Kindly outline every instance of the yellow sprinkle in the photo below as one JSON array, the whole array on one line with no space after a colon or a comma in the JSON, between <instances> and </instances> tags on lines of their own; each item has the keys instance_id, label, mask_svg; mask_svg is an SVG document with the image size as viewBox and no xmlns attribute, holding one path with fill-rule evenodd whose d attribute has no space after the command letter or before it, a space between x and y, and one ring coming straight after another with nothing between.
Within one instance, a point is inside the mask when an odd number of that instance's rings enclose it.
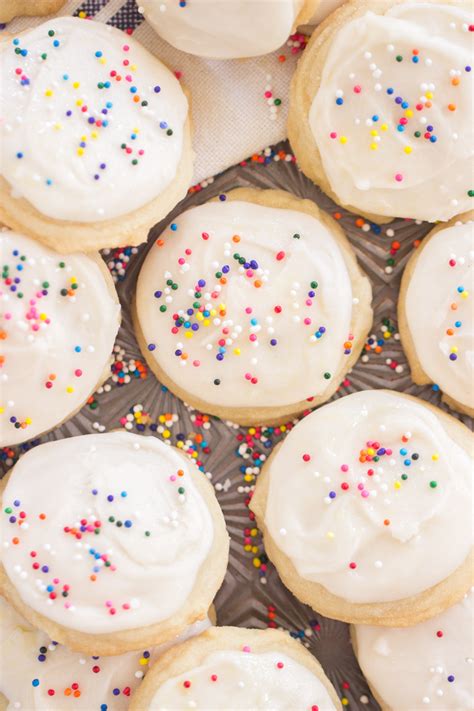
<instances>
[{"instance_id":1,"label":"yellow sprinkle","mask_svg":"<svg viewBox=\"0 0 474 711\"><path fill-rule=\"evenodd\" d=\"M286 432L287 428L286 425L284 425L280 426L281 433L282 432Z\"/></svg>"},{"instance_id":2,"label":"yellow sprinkle","mask_svg":"<svg viewBox=\"0 0 474 711\"><path fill-rule=\"evenodd\" d=\"M184 443L182 441L178 441L175 446L179 447L177 448L182 448L184 447Z\"/></svg>"},{"instance_id":3,"label":"yellow sprinkle","mask_svg":"<svg viewBox=\"0 0 474 711\"><path fill-rule=\"evenodd\" d=\"M253 481L254 478L253 475L249 474L247 474L244 476L244 480L247 482L249 482Z\"/></svg>"},{"instance_id":4,"label":"yellow sprinkle","mask_svg":"<svg viewBox=\"0 0 474 711\"><path fill-rule=\"evenodd\" d=\"M348 699L346 697L342 697L341 700L341 702L343 706L347 706L349 703Z\"/></svg>"},{"instance_id":5,"label":"yellow sprinkle","mask_svg":"<svg viewBox=\"0 0 474 711\"><path fill-rule=\"evenodd\" d=\"M214 317L217 315L217 311L214 309L213 308L210 312L210 314L213 318Z\"/></svg>"},{"instance_id":6,"label":"yellow sprinkle","mask_svg":"<svg viewBox=\"0 0 474 711\"><path fill-rule=\"evenodd\" d=\"M432 460L434 461L438 461L439 459L439 455L438 453L434 453L432 456Z\"/></svg>"},{"instance_id":7,"label":"yellow sprinkle","mask_svg":"<svg viewBox=\"0 0 474 711\"><path fill-rule=\"evenodd\" d=\"M253 528L252 530L251 528L250 535L253 537L257 536L258 530L257 528Z\"/></svg>"},{"instance_id":8,"label":"yellow sprinkle","mask_svg":"<svg viewBox=\"0 0 474 711\"><path fill-rule=\"evenodd\" d=\"M84 149L81 147L80 146L77 150L77 155L82 156L84 153Z\"/></svg>"},{"instance_id":9,"label":"yellow sprinkle","mask_svg":"<svg viewBox=\"0 0 474 711\"><path fill-rule=\"evenodd\" d=\"M261 567L261 563L259 559L254 557L253 562L254 567L259 568Z\"/></svg>"},{"instance_id":10,"label":"yellow sprinkle","mask_svg":"<svg viewBox=\"0 0 474 711\"><path fill-rule=\"evenodd\" d=\"M82 99L79 99L75 101L76 105L77 106L81 106L83 102Z\"/></svg>"},{"instance_id":11,"label":"yellow sprinkle","mask_svg":"<svg viewBox=\"0 0 474 711\"><path fill-rule=\"evenodd\" d=\"M375 454L375 450L373 448L369 448L368 447L367 452L369 455L373 455Z\"/></svg>"},{"instance_id":12,"label":"yellow sprinkle","mask_svg":"<svg viewBox=\"0 0 474 711\"><path fill-rule=\"evenodd\" d=\"M171 434L169 430L165 430L162 434L163 438L167 439L170 438Z\"/></svg>"},{"instance_id":13,"label":"yellow sprinkle","mask_svg":"<svg viewBox=\"0 0 474 711\"><path fill-rule=\"evenodd\" d=\"M373 136L378 136L378 131L374 129L375 130L373 130L369 133Z\"/></svg>"},{"instance_id":14,"label":"yellow sprinkle","mask_svg":"<svg viewBox=\"0 0 474 711\"><path fill-rule=\"evenodd\" d=\"M142 665L147 665L148 663L148 659L142 657L141 659L140 657L139 664Z\"/></svg>"},{"instance_id":15,"label":"yellow sprinkle","mask_svg":"<svg viewBox=\"0 0 474 711\"><path fill-rule=\"evenodd\" d=\"M98 136L98 135L97 131L92 131L90 135L90 136L92 139L96 139Z\"/></svg>"},{"instance_id":16,"label":"yellow sprinkle","mask_svg":"<svg viewBox=\"0 0 474 711\"><path fill-rule=\"evenodd\" d=\"M4 414L3 413L5 410L6 409L2 406L0 406L0 414Z\"/></svg>"},{"instance_id":17,"label":"yellow sprinkle","mask_svg":"<svg viewBox=\"0 0 474 711\"><path fill-rule=\"evenodd\" d=\"M251 427L252 428L249 428L248 432L250 435L254 435L256 432L255 428Z\"/></svg>"},{"instance_id":18,"label":"yellow sprinkle","mask_svg":"<svg viewBox=\"0 0 474 711\"><path fill-rule=\"evenodd\" d=\"M32 422L31 418L27 417L25 420L25 423L28 425L30 425Z\"/></svg>"},{"instance_id":19,"label":"yellow sprinkle","mask_svg":"<svg viewBox=\"0 0 474 711\"><path fill-rule=\"evenodd\" d=\"M205 319L203 322L204 327L205 326L209 326L211 322L210 321L209 319Z\"/></svg>"},{"instance_id":20,"label":"yellow sprinkle","mask_svg":"<svg viewBox=\"0 0 474 711\"><path fill-rule=\"evenodd\" d=\"M428 99L432 99L433 97L433 93L431 92L426 92L426 98Z\"/></svg>"},{"instance_id":21,"label":"yellow sprinkle","mask_svg":"<svg viewBox=\"0 0 474 711\"><path fill-rule=\"evenodd\" d=\"M55 123L54 125L54 129L57 130L61 130L62 128L62 124L60 123Z\"/></svg>"},{"instance_id":22,"label":"yellow sprinkle","mask_svg":"<svg viewBox=\"0 0 474 711\"><path fill-rule=\"evenodd\" d=\"M73 87L75 89L79 88L80 84L80 83L76 81L75 83L74 81L72 85Z\"/></svg>"},{"instance_id":23,"label":"yellow sprinkle","mask_svg":"<svg viewBox=\"0 0 474 711\"><path fill-rule=\"evenodd\" d=\"M75 392L74 391L74 388L72 386L68 386L66 389L66 392L71 393Z\"/></svg>"},{"instance_id":24,"label":"yellow sprinkle","mask_svg":"<svg viewBox=\"0 0 474 711\"><path fill-rule=\"evenodd\" d=\"M385 123L380 126L381 130L385 131L388 130L388 125Z\"/></svg>"},{"instance_id":25,"label":"yellow sprinkle","mask_svg":"<svg viewBox=\"0 0 474 711\"><path fill-rule=\"evenodd\" d=\"M239 348L235 348L233 352L234 352L235 355L239 356L241 353L241 349Z\"/></svg>"},{"instance_id":26,"label":"yellow sprinkle","mask_svg":"<svg viewBox=\"0 0 474 711\"><path fill-rule=\"evenodd\" d=\"M191 331L187 331L185 334L185 338L189 339L192 338L193 335Z\"/></svg>"},{"instance_id":27,"label":"yellow sprinkle","mask_svg":"<svg viewBox=\"0 0 474 711\"><path fill-rule=\"evenodd\" d=\"M347 137L345 136L341 136L340 139L340 143L342 144L346 144L347 142Z\"/></svg>"},{"instance_id":28,"label":"yellow sprinkle","mask_svg":"<svg viewBox=\"0 0 474 711\"><path fill-rule=\"evenodd\" d=\"M138 135L139 131L139 128L134 128L132 129L133 133L137 133Z\"/></svg>"},{"instance_id":29,"label":"yellow sprinkle","mask_svg":"<svg viewBox=\"0 0 474 711\"><path fill-rule=\"evenodd\" d=\"M100 61L101 64L105 64L107 60L106 59L105 57L101 57L99 61Z\"/></svg>"},{"instance_id":30,"label":"yellow sprinkle","mask_svg":"<svg viewBox=\"0 0 474 711\"><path fill-rule=\"evenodd\" d=\"M87 16L85 12L84 11L80 11L79 14L79 18L81 19L85 19Z\"/></svg>"},{"instance_id":31,"label":"yellow sprinkle","mask_svg":"<svg viewBox=\"0 0 474 711\"><path fill-rule=\"evenodd\" d=\"M258 546L253 545L251 549L252 553L256 554L260 551L259 550Z\"/></svg>"},{"instance_id":32,"label":"yellow sprinkle","mask_svg":"<svg viewBox=\"0 0 474 711\"><path fill-rule=\"evenodd\" d=\"M196 315L196 317L198 321L202 321L204 318L201 312L198 312Z\"/></svg>"},{"instance_id":33,"label":"yellow sprinkle","mask_svg":"<svg viewBox=\"0 0 474 711\"><path fill-rule=\"evenodd\" d=\"M131 71L135 71L137 69L137 65L133 64L131 66L130 64L130 69Z\"/></svg>"},{"instance_id":34,"label":"yellow sprinkle","mask_svg":"<svg viewBox=\"0 0 474 711\"><path fill-rule=\"evenodd\" d=\"M413 111L411 109L407 109L405 113L405 117L410 118L414 117L413 116Z\"/></svg>"},{"instance_id":35,"label":"yellow sprinkle","mask_svg":"<svg viewBox=\"0 0 474 711\"><path fill-rule=\"evenodd\" d=\"M327 538L332 540L335 537L333 532L332 531L328 531L330 532L327 532L326 536Z\"/></svg>"},{"instance_id":36,"label":"yellow sprinkle","mask_svg":"<svg viewBox=\"0 0 474 711\"><path fill-rule=\"evenodd\" d=\"M467 291L463 291L461 294L461 298L466 299L469 297L469 292Z\"/></svg>"},{"instance_id":37,"label":"yellow sprinkle","mask_svg":"<svg viewBox=\"0 0 474 711\"><path fill-rule=\"evenodd\" d=\"M372 143L370 146L370 147L372 150L376 150L378 149L378 145L376 143Z\"/></svg>"},{"instance_id":38,"label":"yellow sprinkle","mask_svg":"<svg viewBox=\"0 0 474 711\"><path fill-rule=\"evenodd\" d=\"M50 97L53 95L53 91L51 89L47 89L45 92L45 96Z\"/></svg>"},{"instance_id":39,"label":"yellow sprinkle","mask_svg":"<svg viewBox=\"0 0 474 711\"><path fill-rule=\"evenodd\" d=\"M455 346L451 348L451 352L453 353L457 353L458 351L458 347Z\"/></svg>"},{"instance_id":40,"label":"yellow sprinkle","mask_svg":"<svg viewBox=\"0 0 474 711\"><path fill-rule=\"evenodd\" d=\"M40 315L40 319L41 321L45 321L47 317L47 316L45 313L41 313Z\"/></svg>"},{"instance_id":41,"label":"yellow sprinkle","mask_svg":"<svg viewBox=\"0 0 474 711\"><path fill-rule=\"evenodd\" d=\"M247 544L247 545L244 546L244 550L247 552L250 552L251 550L251 546Z\"/></svg>"},{"instance_id":42,"label":"yellow sprinkle","mask_svg":"<svg viewBox=\"0 0 474 711\"><path fill-rule=\"evenodd\" d=\"M388 340L391 336L392 335L388 332L384 332L383 335L384 339Z\"/></svg>"},{"instance_id":43,"label":"yellow sprinkle","mask_svg":"<svg viewBox=\"0 0 474 711\"><path fill-rule=\"evenodd\" d=\"M413 150L411 146L406 146L404 149L404 151L406 154L410 154L412 151Z\"/></svg>"},{"instance_id":44,"label":"yellow sprinkle","mask_svg":"<svg viewBox=\"0 0 474 711\"><path fill-rule=\"evenodd\" d=\"M397 481L394 484L394 488L398 490L399 489L401 488L401 483Z\"/></svg>"}]
</instances>

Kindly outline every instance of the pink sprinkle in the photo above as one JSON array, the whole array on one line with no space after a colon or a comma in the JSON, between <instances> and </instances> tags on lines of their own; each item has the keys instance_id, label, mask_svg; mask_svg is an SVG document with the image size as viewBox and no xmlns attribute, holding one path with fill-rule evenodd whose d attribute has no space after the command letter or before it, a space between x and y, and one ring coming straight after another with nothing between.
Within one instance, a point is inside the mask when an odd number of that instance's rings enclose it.
<instances>
[{"instance_id":1,"label":"pink sprinkle","mask_svg":"<svg viewBox=\"0 0 474 711\"><path fill-rule=\"evenodd\" d=\"M304 320L304 324L306 325L310 325L311 323L311 319L309 318L305 318Z\"/></svg>"},{"instance_id":2,"label":"pink sprinkle","mask_svg":"<svg viewBox=\"0 0 474 711\"><path fill-rule=\"evenodd\" d=\"M256 377L252 377L251 379L251 383L253 384L257 384L258 383L258 379Z\"/></svg>"},{"instance_id":3,"label":"pink sprinkle","mask_svg":"<svg viewBox=\"0 0 474 711\"><path fill-rule=\"evenodd\" d=\"M194 360L193 362L193 366L195 367L199 367L200 365L200 361L198 360Z\"/></svg>"},{"instance_id":4,"label":"pink sprinkle","mask_svg":"<svg viewBox=\"0 0 474 711\"><path fill-rule=\"evenodd\" d=\"M179 258L178 260L178 264L182 265L185 264L185 259L183 258Z\"/></svg>"},{"instance_id":5,"label":"pink sprinkle","mask_svg":"<svg viewBox=\"0 0 474 711\"><path fill-rule=\"evenodd\" d=\"M403 175L399 173L398 172L395 176L395 180L398 182L404 181L403 180Z\"/></svg>"},{"instance_id":6,"label":"pink sprinkle","mask_svg":"<svg viewBox=\"0 0 474 711\"><path fill-rule=\"evenodd\" d=\"M122 606L124 610L129 610L130 608L130 604L128 603L124 603Z\"/></svg>"},{"instance_id":7,"label":"pink sprinkle","mask_svg":"<svg viewBox=\"0 0 474 711\"><path fill-rule=\"evenodd\" d=\"M359 483L357 488L360 490L363 490L364 489L364 485L361 483Z\"/></svg>"},{"instance_id":8,"label":"pink sprinkle","mask_svg":"<svg viewBox=\"0 0 474 711\"><path fill-rule=\"evenodd\" d=\"M251 334L249 338L249 340L253 342L257 340L257 335L255 334Z\"/></svg>"},{"instance_id":9,"label":"pink sprinkle","mask_svg":"<svg viewBox=\"0 0 474 711\"><path fill-rule=\"evenodd\" d=\"M347 464L343 464L342 466L341 464L341 471L346 472L350 469L349 468Z\"/></svg>"},{"instance_id":10,"label":"pink sprinkle","mask_svg":"<svg viewBox=\"0 0 474 711\"><path fill-rule=\"evenodd\" d=\"M60 580L58 578L54 578L53 581L53 582L55 585L59 584Z\"/></svg>"},{"instance_id":11,"label":"pink sprinkle","mask_svg":"<svg viewBox=\"0 0 474 711\"><path fill-rule=\"evenodd\" d=\"M251 307L247 307L245 310L245 313L250 314L252 313L252 309Z\"/></svg>"},{"instance_id":12,"label":"pink sprinkle","mask_svg":"<svg viewBox=\"0 0 474 711\"><path fill-rule=\"evenodd\" d=\"M369 496L369 492L367 490L363 490L361 493L361 496L365 498L367 498Z\"/></svg>"},{"instance_id":13,"label":"pink sprinkle","mask_svg":"<svg viewBox=\"0 0 474 711\"><path fill-rule=\"evenodd\" d=\"M330 134L330 138L333 139L337 138L337 133L335 132L331 132Z\"/></svg>"},{"instance_id":14,"label":"pink sprinkle","mask_svg":"<svg viewBox=\"0 0 474 711\"><path fill-rule=\"evenodd\" d=\"M264 95L266 99L267 98L271 98L273 94L272 93L271 91L265 91Z\"/></svg>"},{"instance_id":15,"label":"pink sprinkle","mask_svg":"<svg viewBox=\"0 0 474 711\"><path fill-rule=\"evenodd\" d=\"M74 371L76 377L81 377L83 373L84 372L80 369L76 369L75 372Z\"/></svg>"},{"instance_id":16,"label":"pink sprinkle","mask_svg":"<svg viewBox=\"0 0 474 711\"><path fill-rule=\"evenodd\" d=\"M284 666L285 665L281 662L278 662L276 666L277 666L278 669L282 669Z\"/></svg>"},{"instance_id":17,"label":"pink sprinkle","mask_svg":"<svg viewBox=\"0 0 474 711\"><path fill-rule=\"evenodd\" d=\"M358 94L361 93L361 86L359 85L354 86L354 90L353 88L354 93Z\"/></svg>"},{"instance_id":18,"label":"pink sprinkle","mask_svg":"<svg viewBox=\"0 0 474 711\"><path fill-rule=\"evenodd\" d=\"M113 604L112 601L107 600L105 603L106 607L112 607Z\"/></svg>"},{"instance_id":19,"label":"pink sprinkle","mask_svg":"<svg viewBox=\"0 0 474 711\"><path fill-rule=\"evenodd\" d=\"M349 565L350 569L356 569L357 566L355 562L351 562Z\"/></svg>"},{"instance_id":20,"label":"pink sprinkle","mask_svg":"<svg viewBox=\"0 0 474 711\"><path fill-rule=\"evenodd\" d=\"M129 45L123 45L123 51L128 52L129 50Z\"/></svg>"},{"instance_id":21,"label":"pink sprinkle","mask_svg":"<svg viewBox=\"0 0 474 711\"><path fill-rule=\"evenodd\" d=\"M250 653L251 652L251 648L248 646L244 646L242 651L246 653Z\"/></svg>"},{"instance_id":22,"label":"pink sprinkle","mask_svg":"<svg viewBox=\"0 0 474 711\"><path fill-rule=\"evenodd\" d=\"M177 479L176 475L170 475L169 479L173 482L176 481L176 477Z\"/></svg>"},{"instance_id":23,"label":"pink sprinkle","mask_svg":"<svg viewBox=\"0 0 474 711\"><path fill-rule=\"evenodd\" d=\"M454 267L456 265L456 261L454 259L450 259L449 261L449 265L452 267Z\"/></svg>"},{"instance_id":24,"label":"pink sprinkle","mask_svg":"<svg viewBox=\"0 0 474 711\"><path fill-rule=\"evenodd\" d=\"M209 239L209 234L207 232L203 232L202 235L202 239L206 241L207 240Z\"/></svg>"},{"instance_id":25,"label":"pink sprinkle","mask_svg":"<svg viewBox=\"0 0 474 711\"><path fill-rule=\"evenodd\" d=\"M216 674L212 674L214 675L211 675L211 679L213 682L217 681L218 678Z\"/></svg>"},{"instance_id":26,"label":"pink sprinkle","mask_svg":"<svg viewBox=\"0 0 474 711\"><path fill-rule=\"evenodd\" d=\"M4 318L7 320L10 320L12 316L13 315L9 312L8 312L4 314Z\"/></svg>"},{"instance_id":27,"label":"pink sprinkle","mask_svg":"<svg viewBox=\"0 0 474 711\"><path fill-rule=\"evenodd\" d=\"M308 462L311 460L311 456L309 454L305 453L302 457L303 461Z\"/></svg>"},{"instance_id":28,"label":"pink sprinkle","mask_svg":"<svg viewBox=\"0 0 474 711\"><path fill-rule=\"evenodd\" d=\"M245 375L245 379L247 380L251 380L252 377L250 373L246 373Z\"/></svg>"}]
</instances>

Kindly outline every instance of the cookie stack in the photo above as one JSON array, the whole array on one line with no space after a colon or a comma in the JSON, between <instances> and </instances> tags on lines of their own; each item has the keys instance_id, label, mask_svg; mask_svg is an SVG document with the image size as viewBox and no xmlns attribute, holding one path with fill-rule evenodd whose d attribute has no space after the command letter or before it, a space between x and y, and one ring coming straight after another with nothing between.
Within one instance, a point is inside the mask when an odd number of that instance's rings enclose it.
<instances>
[{"instance_id":1,"label":"cookie stack","mask_svg":"<svg viewBox=\"0 0 474 711\"><path fill-rule=\"evenodd\" d=\"M130 36L104 24L71 17L54 18L1 44L0 199L2 275L0 316L1 358L0 444L21 446L22 456L1 482L0 554L0 690L8 708L172 710L231 711L333 711L342 705L324 670L308 650L283 631L217 626L213 602L227 572L230 535L214 487L189 456L157 438L120 431L64 437L56 428L73 417L109 375L111 356L121 320L121 304L98 249L143 244L153 226L164 220L141 252L133 303L122 303L144 357L156 380L190 407L238 425L271 427L293 421L287 435L267 459L247 502L281 581L296 599L325 616L351 624L352 646L377 702L394 711L472 709L472 433L456 413L474 414L473 262L471 9L466 0L353 0L322 5L314 0L142 3L141 10L157 32L179 50L214 59L254 57L277 49L298 25L335 9L316 29L300 60L292 84L288 132L300 169L340 206L382 223L398 217L437 222L406 264L397 301L401 338L415 385L432 384L443 393L444 409L395 389L365 389L339 398L341 385L358 360L373 323L371 272L336 220L305 195L271 187L234 187L190 208L175 209L190 187L193 169L190 97L172 72ZM1 20L29 10L19 1L6 3ZM56 10L55 2L36 3L39 14Z\"/></svg>"}]
</instances>

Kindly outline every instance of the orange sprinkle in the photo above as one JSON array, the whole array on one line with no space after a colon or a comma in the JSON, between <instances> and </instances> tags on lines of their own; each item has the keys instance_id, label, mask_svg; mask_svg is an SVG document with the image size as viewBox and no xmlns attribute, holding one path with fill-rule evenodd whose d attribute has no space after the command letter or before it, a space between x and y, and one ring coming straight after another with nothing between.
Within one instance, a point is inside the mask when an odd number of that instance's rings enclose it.
<instances>
[{"instance_id":1,"label":"orange sprinkle","mask_svg":"<svg viewBox=\"0 0 474 711\"><path fill-rule=\"evenodd\" d=\"M446 335L452 336L454 334L454 330L452 328L448 328L446 332L448 334Z\"/></svg>"},{"instance_id":2,"label":"orange sprinkle","mask_svg":"<svg viewBox=\"0 0 474 711\"><path fill-rule=\"evenodd\" d=\"M240 242L240 236L236 235L235 234L232 238L232 240L235 244L236 243Z\"/></svg>"},{"instance_id":3,"label":"orange sprinkle","mask_svg":"<svg viewBox=\"0 0 474 711\"><path fill-rule=\"evenodd\" d=\"M357 218L359 219L356 219L355 223L357 227L362 227L365 223L363 219L361 218Z\"/></svg>"},{"instance_id":4,"label":"orange sprinkle","mask_svg":"<svg viewBox=\"0 0 474 711\"><path fill-rule=\"evenodd\" d=\"M451 310L455 310L453 311L457 310L458 307L456 303L452 303L451 306Z\"/></svg>"},{"instance_id":5,"label":"orange sprinkle","mask_svg":"<svg viewBox=\"0 0 474 711\"><path fill-rule=\"evenodd\" d=\"M334 219L339 220L342 218L342 214L340 212L336 212L335 214L334 212L334 216L333 214Z\"/></svg>"},{"instance_id":6,"label":"orange sprinkle","mask_svg":"<svg viewBox=\"0 0 474 711\"><path fill-rule=\"evenodd\" d=\"M451 85L458 86L460 84L460 80L459 77L454 77L451 82L453 84Z\"/></svg>"},{"instance_id":7,"label":"orange sprinkle","mask_svg":"<svg viewBox=\"0 0 474 711\"><path fill-rule=\"evenodd\" d=\"M385 519L384 521L384 525L387 526L391 525L390 524L390 520L389 519Z\"/></svg>"},{"instance_id":8,"label":"orange sprinkle","mask_svg":"<svg viewBox=\"0 0 474 711\"><path fill-rule=\"evenodd\" d=\"M14 545L18 545L19 543L20 542L18 537L14 537L12 540L12 542Z\"/></svg>"},{"instance_id":9,"label":"orange sprinkle","mask_svg":"<svg viewBox=\"0 0 474 711\"><path fill-rule=\"evenodd\" d=\"M180 469L180 471L179 469L177 473L179 477L180 475L181 477L184 476L184 471Z\"/></svg>"},{"instance_id":10,"label":"orange sprinkle","mask_svg":"<svg viewBox=\"0 0 474 711\"><path fill-rule=\"evenodd\" d=\"M40 520L44 520L46 519L46 515L44 513L40 513L42 514L39 514L39 518Z\"/></svg>"},{"instance_id":11,"label":"orange sprinkle","mask_svg":"<svg viewBox=\"0 0 474 711\"><path fill-rule=\"evenodd\" d=\"M282 63L286 61L286 57L283 55L279 55L278 60L278 61Z\"/></svg>"},{"instance_id":12,"label":"orange sprinkle","mask_svg":"<svg viewBox=\"0 0 474 711\"><path fill-rule=\"evenodd\" d=\"M448 109L453 112L457 109L455 108L457 108L455 104L450 103L449 105L448 103Z\"/></svg>"},{"instance_id":13,"label":"orange sprinkle","mask_svg":"<svg viewBox=\"0 0 474 711\"><path fill-rule=\"evenodd\" d=\"M262 286L262 282L261 281L257 279L256 281L255 279L254 285L256 288L260 288Z\"/></svg>"},{"instance_id":14,"label":"orange sprinkle","mask_svg":"<svg viewBox=\"0 0 474 711\"><path fill-rule=\"evenodd\" d=\"M163 239L160 239L156 240L156 242L157 246L161 247L164 246L165 243Z\"/></svg>"}]
</instances>

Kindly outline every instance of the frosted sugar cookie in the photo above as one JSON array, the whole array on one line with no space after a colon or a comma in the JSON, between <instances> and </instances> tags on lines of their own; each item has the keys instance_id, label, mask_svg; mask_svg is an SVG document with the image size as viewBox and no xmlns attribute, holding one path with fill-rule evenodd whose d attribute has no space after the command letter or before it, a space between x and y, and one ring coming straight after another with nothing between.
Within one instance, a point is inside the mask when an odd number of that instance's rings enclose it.
<instances>
[{"instance_id":1,"label":"frosted sugar cookie","mask_svg":"<svg viewBox=\"0 0 474 711\"><path fill-rule=\"evenodd\" d=\"M8 22L17 16L46 15L59 11L61 7L65 4L65 0L2 0L0 7L0 23L4 23Z\"/></svg>"},{"instance_id":2,"label":"frosted sugar cookie","mask_svg":"<svg viewBox=\"0 0 474 711\"><path fill-rule=\"evenodd\" d=\"M317 28L300 61L292 85L288 132L291 143L302 170L337 202L348 208L382 221L395 217L408 217L431 221L445 221L470 209L472 202L473 144L472 39L473 19L472 4L466 0L352 0L333 13Z\"/></svg>"},{"instance_id":3,"label":"frosted sugar cookie","mask_svg":"<svg viewBox=\"0 0 474 711\"><path fill-rule=\"evenodd\" d=\"M28 621L43 630L54 640L87 654L116 654L170 641L191 624L204 618L224 576L228 555L228 539L222 513L209 482L183 454L153 437L116 432L108 434L81 436L40 445L23 456L13 469L2 495L0 587L4 595Z\"/></svg>"},{"instance_id":4,"label":"frosted sugar cookie","mask_svg":"<svg viewBox=\"0 0 474 711\"><path fill-rule=\"evenodd\" d=\"M4 41L1 46L0 101L1 106L0 139L2 143L0 164L0 219L13 228L26 233L59 250L86 250L143 243L150 227L165 215L185 195L192 176L192 157L188 103L178 81L166 67L131 37L108 25L70 17L60 17L49 21L16 37Z\"/></svg>"},{"instance_id":5,"label":"frosted sugar cookie","mask_svg":"<svg viewBox=\"0 0 474 711\"><path fill-rule=\"evenodd\" d=\"M413 380L418 384L436 383L443 392L445 400L454 408L470 415L474 415L474 317L471 292L474 286L474 225L472 212L446 225L439 225L425 238L408 263L403 276L398 307L398 319L403 345L409 360Z\"/></svg>"},{"instance_id":6,"label":"frosted sugar cookie","mask_svg":"<svg viewBox=\"0 0 474 711\"><path fill-rule=\"evenodd\" d=\"M110 374L109 363L120 320L120 308L112 279L108 270L98 254L59 254L28 237L14 232L0 230L0 253L2 269L0 284L0 446L12 445L37 436L55 427L78 411L94 391Z\"/></svg>"},{"instance_id":7,"label":"frosted sugar cookie","mask_svg":"<svg viewBox=\"0 0 474 711\"><path fill-rule=\"evenodd\" d=\"M137 0L137 4L143 11L147 20L158 34L176 48L191 54L218 59L242 58L263 55L278 49L299 24L304 24L310 19L319 0L224 0L198 0L175 2L175 0Z\"/></svg>"},{"instance_id":8,"label":"frosted sugar cookie","mask_svg":"<svg viewBox=\"0 0 474 711\"><path fill-rule=\"evenodd\" d=\"M350 622L394 626L411 625L434 616L461 598L471 584L472 566L472 489L473 441L471 432L459 421L416 398L384 390L369 390L346 396L314 412L299 422L267 462L259 478L251 503L251 508L263 533L266 552L275 564L284 583L299 599L325 615Z\"/></svg>"},{"instance_id":9,"label":"frosted sugar cookie","mask_svg":"<svg viewBox=\"0 0 474 711\"><path fill-rule=\"evenodd\" d=\"M144 355L160 381L187 402L205 412L245 424L276 423L330 398L359 355L372 321L370 284L359 268L351 248L338 224L310 201L300 199L280 190L237 189L220 198L184 212L166 229L148 253L139 275L136 298L136 332Z\"/></svg>"},{"instance_id":10,"label":"frosted sugar cookie","mask_svg":"<svg viewBox=\"0 0 474 711\"><path fill-rule=\"evenodd\" d=\"M130 711L157 710L180 711L185 708L194 708L200 711L220 711L231 706L233 711L256 711L294 709L301 711L334 711L342 708L335 691L316 659L301 645L284 632L271 629L263 630L219 627L210 629L200 636L170 650L160 659L160 664L153 668L132 700Z\"/></svg>"},{"instance_id":11,"label":"frosted sugar cookie","mask_svg":"<svg viewBox=\"0 0 474 711\"><path fill-rule=\"evenodd\" d=\"M474 700L472 673L474 659L472 590L462 600L432 619L410 628L386 628L358 625L352 628L352 639L359 663L376 697L383 709L396 709L400 711L411 711L424 708L442 711L468 711L473 708Z\"/></svg>"},{"instance_id":12,"label":"frosted sugar cookie","mask_svg":"<svg viewBox=\"0 0 474 711\"><path fill-rule=\"evenodd\" d=\"M179 637L165 645L109 657L90 657L78 652L73 652L51 640L47 635L31 625L0 597L0 650L2 661L0 668L0 700L2 694L7 699L8 709L44 709L62 711L70 706L87 711L98 709L105 711L126 711L135 691L152 665L167 648L209 628L208 619L199 622L189 628Z\"/></svg>"}]
</instances>

